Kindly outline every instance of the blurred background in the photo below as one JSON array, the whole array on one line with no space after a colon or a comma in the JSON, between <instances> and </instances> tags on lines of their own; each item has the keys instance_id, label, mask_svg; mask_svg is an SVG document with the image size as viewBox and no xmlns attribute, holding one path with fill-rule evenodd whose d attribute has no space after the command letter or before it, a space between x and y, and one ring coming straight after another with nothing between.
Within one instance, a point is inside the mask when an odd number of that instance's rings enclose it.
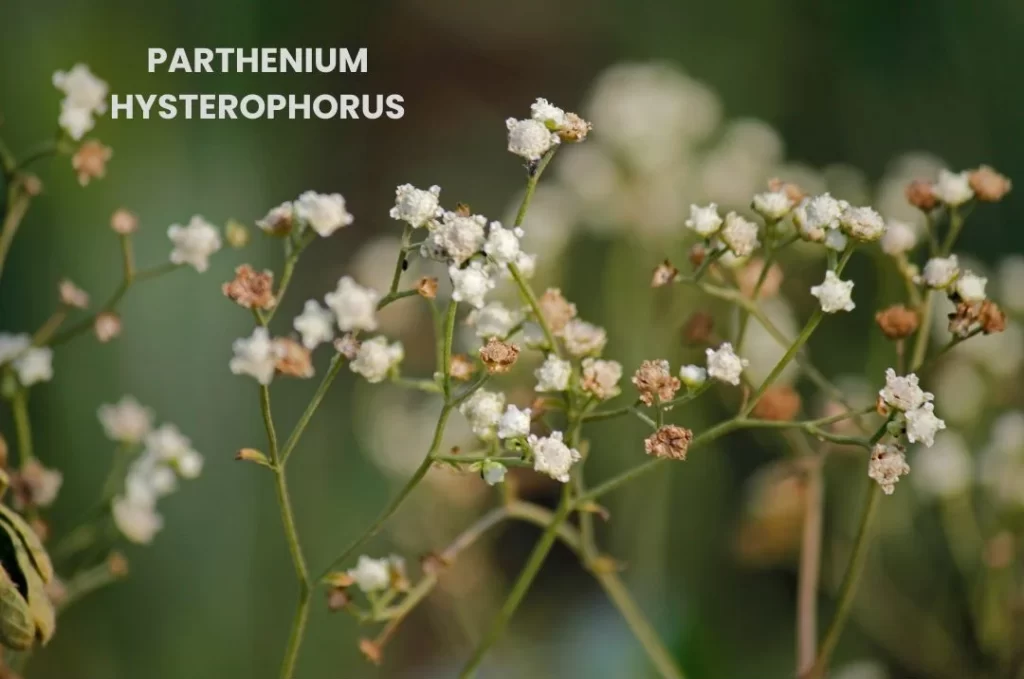
<instances>
[{"instance_id":1,"label":"blurred background","mask_svg":"<svg viewBox=\"0 0 1024 679\"><path fill-rule=\"evenodd\" d=\"M889 219L918 220L901 198L906 180L987 163L1024 182L1023 92L1012 75L1024 70L1024 4L1007 0L844 3L638 0L355 2L54 0L0 4L0 134L18 155L53 135L60 101L51 74L83 61L117 93L401 93L407 114L399 121L100 120L91 135L115 149L106 178L81 189L65 155L34 166L45 185L13 247L0 294L0 332L33 331L53 313L58 279L67 276L102 301L121 279L120 259L108 218L120 206L140 215L137 256L142 267L166 261L168 226L200 213L213 222L253 221L306 189L344 193L356 222L308 251L278 320L283 330L307 298L323 296L345 272L365 284L386 288L401 227L387 216L397 184L442 185L445 206L462 200L490 218L505 219L523 190L524 169L505 149L505 118L525 116L538 95L594 121L593 139L556 157L527 221L527 249L540 254L536 284L561 287L585 318L609 328L608 355L632 371L645 357L698 362L704 350L685 346L680 331L690 312L707 309L728 327L729 312L678 288L650 291L650 271L666 256L683 266L688 244L682 225L692 201L742 209L771 176L875 206ZM97 407L130 393L183 430L206 457L205 473L160 504L167 525L150 547L125 546L132 576L69 610L52 644L32 660L28 675L38 679L276 677L296 592L268 475L232 460L239 447L264 445L255 382L228 372L232 339L251 333L251 317L224 299L219 289L239 263L280 267L278 246L258 235L246 251L223 251L204 275L186 269L132 289L122 308L124 334L108 345L87 336L57 351L54 381L32 390L38 457L64 472L64 488L49 518L59 536L93 503L114 453L96 418ZM601 544L626 566L624 578L690 677L742 679L793 677L795 570L804 486L786 463L799 445L776 435L738 435L606 498L612 519L600 528ZM964 462L952 492L942 469L886 498L861 598L836 657L842 679L976 676L982 654L946 535L944 496L986 498L982 529L986 538L1016 529L1024 497L1020 376L1024 335L1015 323L1007 333L981 341L931 380L940 413L958 433L942 459ZM317 572L370 521L423 456L439 404L433 398L358 381L345 370L314 421L290 469L298 518L311 567ZM466 554L388 646L380 669L361 658L356 640L375 633L315 602L299 677L453 677L539 535L534 527L509 524ZM558 546L487 666L486 677L643 677L651 672L632 637L573 554ZM853 398L871 402L893 351L870 323L875 310L902 297L896 270L878 253L853 259L857 310L823 325L809 347L815 362ZM147 46L366 46L370 72L352 75L148 74ZM440 548L496 500L479 478L436 471L367 552L416 556ZM990 291L1014 314L1024 308L1021 249L1024 200L1019 192L972 215L960 250L990 276ZM826 620L859 510L865 460L853 454L829 458L821 611ZM780 292L764 303L791 336L814 307L806 286L820 281L822 262L809 250L788 259ZM588 477L600 479L644 459L639 422L594 424ZM406 344L405 372L426 376L433 370L429 314L413 299L387 310L381 330ZM296 421L315 385L281 379L274 389L279 431ZM735 407L735 394L723 389L674 419L699 431ZM748 339L752 373L765 375L781 352L756 326ZM528 474L519 479L523 495L547 505L557 501L557 488ZM828 408L804 383L797 383L810 417ZM468 428L458 416L449 431L452 445L467 440Z\"/></svg>"}]
</instances>

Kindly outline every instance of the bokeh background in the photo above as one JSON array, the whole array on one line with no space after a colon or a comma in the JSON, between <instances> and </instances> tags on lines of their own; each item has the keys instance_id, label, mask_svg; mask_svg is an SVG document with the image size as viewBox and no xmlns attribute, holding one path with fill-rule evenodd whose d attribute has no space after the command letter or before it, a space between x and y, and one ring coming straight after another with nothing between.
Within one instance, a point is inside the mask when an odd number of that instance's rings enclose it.
<instances>
[{"instance_id":1,"label":"bokeh background","mask_svg":"<svg viewBox=\"0 0 1024 679\"><path fill-rule=\"evenodd\" d=\"M790 177L906 219L900 188L911 175L989 163L1015 179L1024 178L1023 93L1015 76L1024 70L1024 4L1007 0L890 2L567 0L380 2L8 0L0 5L0 135L20 154L53 134L60 96L50 83L52 72L84 61L117 92L401 93L407 113L400 121L100 121L92 134L115 149L106 179L81 189L63 156L35 166L45 185L13 248L0 293L0 331L37 328L53 311L57 279L67 276L102 300L120 279L120 262L108 216L122 205L140 214L143 227L135 242L141 266L165 261L167 226L199 213L218 224L233 218L251 224L271 207L308 189L344 193L357 220L350 228L310 248L278 322L296 314L307 297L322 297L344 272L379 286L390 274L399 227L386 216L397 183L441 184L445 203L469 202L477 212L502 219L523 188L522 166L505 149L504 118L524 115L537 95L593 118L598 126L590 145L556 159L527 230L541 256L539 282L560 285L587 319L607 325L611 340L607 354L631 369L644 358L697 359L678 337L685 317L708 301L648 288L650 269L664 257L686 261L682 221L691 199L739 207L772 175ZM205 275L185 270L133 289L123 306L124 334L110 345L87 337L57 352L55 380L32 391L38 456L65 473L64 489L51 515L55 533L68 529L95 498L113 453L95 417L98 405L131 394L185 431L208 460L203 476L160 504L167 524L151 547L126 546L132 577L71 609L51 646L31 661L29 676L44 679L275 677L293 605L293 579L268 475L232 460L236 449L263 444L254 382L228 373L231 340L249 333L252 320L218 291L238 263L279 267L277 246L259 238L245 252L223 251ZM671 470L611 495L601 542L627 566L626 580L690 676L738 679L792 677L795 582L793 542L801 489L776 484L792 446L779 437L734 436ZM847 678L960 677L979 652L964 613L964 595L928 493L903 485L885 504L865 599L837 655ZM369 522L425 450L438 403L388 387L372 388L346 373L326 399L294 461L290 477L308 558L317 571ZM502 527L472 551L388 647L379 670L361 659L355 640L372 633L317 602L299 669L300 677L452 677L538 535L533 527ZM486 669L489 677L642 677L650 671L624 625L571 554L558 547ZM356 75L148 74L147 46L368 46L370 73ZM857 257L857 311L819 331L809 350L826 373L868 398L893 358L869 320L882 301L899 298L896 275L875 273L882 258ZM476 478L436 473L368 552L416 555L442 546L495 499ZM1020 328L973 354L969 376L950 379L954 392L974 384L977 406L959 416L971 454L988 438L988 422L1017 401ZM839 455L829 467L823 614L851 534L864 477L861 458ZM1020 193L971 217L963 248L997 276L1002 255L1022 250ZM640 425L594 425L589 475L596 480L643 459ZM406 344L409 371L430 374L430 318L410 300L382 328ZM796 255L776 316L794 329L812 307L805 288L820 276L820 261ZM274 386L279 428L295 421L314 385L281 381ZM725 392L681 418L696 429L723 416L733 397ZM551 504L557 489L524 476L523 493ZM1014 293L1012 261L1002 269L1003 294ZM821 412L811 391L804 391L807 412Z\"/></svg>"}]
</instances>

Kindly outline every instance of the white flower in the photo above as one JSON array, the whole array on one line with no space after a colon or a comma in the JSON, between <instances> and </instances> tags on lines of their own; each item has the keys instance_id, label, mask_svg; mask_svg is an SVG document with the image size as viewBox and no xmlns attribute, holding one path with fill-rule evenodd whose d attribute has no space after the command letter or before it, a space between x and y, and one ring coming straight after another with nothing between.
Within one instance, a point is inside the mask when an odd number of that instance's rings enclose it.
<instances>
[{"instance_id":1,"label":"white flower","mask_svg":"<svg viewBox=\"0 0 1024 679\"><path fill-rule=\"evenodd\" d=\"M532 434L528 440L534 456L534 470L545 474L558 481L565 483L569 481L569 473L573 464L581 459L580 453L576 449L572 449L563 444L563 432L556 431L547 437L538 437Z\"/></svg>"},{"instance_id":2,"label":"white flower","mask_svg":"<svg viewBox=\"0 0 1024 679\"><path fill-rule=\"evenodd\" d=\"M938 179L932 187L932 192L935 197L947 205L953 207L959 206L973 198L974 193L970 186L969 177L970 173L966 171L954 173L942 168L939 172Z\"/></svg>"},{"instance_id":3,"label":"white flower","mask_svg":"<svg viewBox=\"0 0 1024 679\"><path fill-rule=\"evenodd\" d=\"M848 237L842 231L836 230L830 230L826 232L824 239L824 244L826 248L839 252L841 252L845 250L848 244Z\"/></svg>"},{"instance_id":4,"label":"white flower","mask_svg":"<svg viewBox=\"0 0 1024 679\"><path fill-rule=\"evenodd\" d=\"M685 226L691 229L704 238L708 238L717 233L722 225L723 221L718 212L718 207L716 203L711 203L706 206L702 207L692 204L690 206L690 217L685 222Z\"/></svg>"},{"instance_id":5,"label":"white flower","mask_svg":"<svg viewBox=\"0 0 1024 679\"><path fill-rule=\"evenodd\" d=\"M891 220L887 222L887 227L880 241L883 252L889 255L895 256L903 254L913 249L917 243L917 235L914 227L909 223L902 221Z\"/></svg>"},{"instance_id":6,"label":"white flower","mask_svg":"<svg viewBox=\"0 0 1024 679\"><path fill-rule=\"evenodd\" d=\"M692 389L700 386L706 381L708 374L706 369L696 365L685 365L680 368L679 375L680 379L685 386Z\"/></svg>"},{"instance_id":7,"label":"white flower","mask_svg":"<svg viewBox=\"0 0 1024 679\"><path fill-rule=\"evenodd\" d=\"M63 103L58 120L58 124L68 135L73 141L80 141L87 133L93 129L95 123L91 111L87 109L70 106Z\"/></svg>"},{"instance_id":8,"label":"white flower","mask_svg":"<svg viewBox=\"0 0 1024 679\"><path fill-rule=\"evenodd\" d=\"M793 203L785 191L769 191L757 194L753 197L752 208L768 221L777 221L781 219L789 213L793 207Z\"/></svg>"},{"instance_id":9,"label":"white flower","mask_svg":"<svg viewBox=\"0 0 1024 679\"><path fill-rule=\"evenodd\" d=\"M312 350L322 343L328 342L333 338L335 318L331 311L322 307L316 300L306 300L302 314L294 318L293 325L294 329L301 334L303 345L308 349Z\"/></svg>"},{"instance_id":10,"label":"white flower","mask_svg":"<svg viewBox=\"0 0 1024 679\"><path fill-rule=\"evenodd\" d=\"M23 353L30 347L32 343L30 335L22 333L18 334L0 333L0 365L8 363Z\"/></svg>"},{"instance_id":11,"label":"white flower","mask_svg":"<svg viewBox=\"0 0 1024 679\"><path fill-rule=\"evenodd\" d=\"M432 222L427 226L431 231L421 247L421 255L426 258L449 262L460 266L471 257L482 249L486 240L484 227L488 221L481 215L464 216L454 212L445 212L439 222Z\"/></svg>"},{"instance_id":12,"label":"white flower","mask_svg":"<svg viewBox=\"0 0 1024 679\"><path fill-rule=\"evenodd\" d=\"M531 106L531 118L535 121L542 123L549 129L553 130L557 130L565 126L566 118L564 110L549 103L546 99L538 98Z\"/></svg>"},{"instance_id":13,"label":"white flower","mask_svg":"<svg viewBox=\"0 0 1024 679\"><path fill-rule=\"evenodd\" d=\"M734 212L729 212L726 217L724 226L719 235L721 239L737 257L746 257L752 254L756 248L760 246L758 238L758 225L746 219Z\"/></svg>"},{"instance_id":14,"label":"white flower","mask_svg":"<svg viewBox=\"0 0 1024 679\"><path fill-rule=\"evenodd\" d=\"M98 410L98 417L107 437L116 442L132 444L140 443L151 430L153 415L152 410L143 406L133 396L124 396L117 404L102 404Z\"/></svg>"},{"instance_id":15,"label":"white flower","mask_svg":"<svg viewBox=\"0 0 1024 679\"><path fill-rule=\"evenodd\" d=\"M12 362L12 366L17 375L19 383L26 387L42 382L51 380L53 376L53 369L52 364L53 350L47 347L30 347L21 354Z\"/></svg>"},{"instance_id":16,"label":"white flower","mask_svg":"<svg viewBox=\"0 0 1024 679\"><path fill-rule=\"evenodd\" d=\"M52 81L54 86L66 95L62 103L65 107L85 110L90 113L104 113L107 108L108 83L94 76L87 65L79 63L66 72L58 71L53 74Z\"/></svg>"},{"instance_id":17,"label":"white flower","mask_svg":"<svg viewBox=\"0 0 1024 679\"><path fill-rule=\"evenodd\" d=\"M399 341L389 345L386 338L382 336L378 336L361 343L355 357L350 364L351 371L360 374L370 383L379 383L387 377L388 372L404 358L404 350L402 345Z\"/></svg>"},{"instance_id":18,"label":"white flower","mask_svg":"<svg viewBox=\"0 0 1024 679\"><path fill-rule=\"evenodd\" d=\"M886 224L880 214L870 207L848 207L842 213L840 217L840 225L844 232L851 237L863 242L872 242L881 238L886 231Z\"/></svg>"},{"instance_id":19,"label":"white flower","mask_svg":"<svg viewBox=\"0 0 1024 679\"><path fill-rule=\"evenodd\" d=\"M706 348L707 366L707 374L713 378L734 385L739 385L742 371L750 363L745 359L740 358L735 352L731 343L725 342L716 350Z\"/></svg>"},{"instance_id":20,"label":"white flower","mask_svg":"<svg viewBox=\"0 0 1024 679\"><path fill-rule=\"evenodd\" d=\"M522 321L522 313L510 310L501 303L496 301L489 302L481 308L473 311L467 319L467 323L475 329L476 336L482 338L498 337L503 338L509 334L516 325Z\"/></svg>"},{"instance_id":21,"label":"white flower","mask_svg":"<svg viewBox=\"0 0 1024 679\"><path fill-rule=\"evenodd\" d=\"M968 488L972 481L972 464L966 442L960 434L951 432L946 434L929 450L919 450L914 457L914 472L913 479L915 487L926 494L942 497L955 496Z\"/></svg>"},{"instance_id":22,"label":"white flower","mask_svg":"<svg viewBox=\"0 0 1024 679\"><path fill-rule=\"evenodd\" d=\"M112 513L113 519L118 529L129 541L139 544L150 544L155 536L163 528L163 519L152 504L135 503L124 497L116 497L112 505Z\"/></svg>"},{"instance_id":23,"label":"white flower","mask_svg":"<svg viewBox=\"0 0 1024 679\"><path fill-rule=\"evenodd\" d=\"M459 410L469 422L474 434L481 438L487 438L491 436L502 417L505 404L505 395L498 392L492 392L481 389L475 392L459 406Z\"/></svg>"},{"instance_id":24,"label":"white flower","mask_svg":"<svg viewBox=\"0 0 1024 679\"><path fill-rule=\"evenodd\" d=\"M622 377L623 371L621 364L616 361L596 359L590 357L582 359L582 372L581 387L587 392L601 400L607 400L621 393L618 384Z\"/></svg>"},{"instance_id":25,"label":"white flower","mask_svg":"<svg viewBox=\"0 0 1024 679\"><path fill-rule=\"evenodd\" d=\"M187 264L193 267L200 273L205 272L208 267L208 258L222 247L222 243L218 230L201 216L195 214L186 227L176 224L169 227L168 236L174 246L170 256L170 261L176 265Z\"/></svg>"},{"instance_id":26,"label":"white flower","mask_svg":"<svg viewBox=\"0 0 1024 679\"><path fill-rule=\"evenodd\" d=\"M372 331L377 329L378 325L376 317L377 305L380 299L380 294L372 288L361 286L348 276L344 276L339 281L335 291L325 295L325 304L333 311L339 329L346 332L355 330Z\"/></svg>"},{"instance_id":27,"label":"white flower","mask_svg":"<svg viewBox=\"0 0 1024 679\"><path fill-rule=\"evenodd\" d=\"M600 354L607 342L607 333L603 328L577 318L574 318L567 323L562 332L562 338L569 353L575 356L584 356L590 354Z\"/></svg>"},{"instance_id":28,"label":"white flower","mask_svg":"<svg viewBox=\"0 0 1024 679\"><path fill-rule=\"evenodd\" d=\"M956 254L945 258L936 257L929 259L925 265L920 280L927 286L934 289L942 289L947 287L955 281L960 271Z\"/></svg>"},{"instance_id":29,"label":"white flower","mask_svg":"<svg viewBox=\"0 0 1024 679\"><path fill-rule=\"evenodd\" d=\"M498 423L497 435L499 439L507 439L526 436L530 433L531 415L531 409L527 408L522 410L514 405L508 405L506 410L502 415Z\"/></svg>"},{"instance_id":30,"label":"white flower","mask_svg":"<svg viewBox=\"0 0 1024 679\"><path fill-rule=\"evenodd\" d=\"M59 470L47 468L36 459L32 458L22 463L20 470L20 484L26 493L29 502L38 507L48 507L56 500L63 482L63 475ZM20 505L21 497L16 497L15 502Z\"/></svg>"},{"instance_id":31,"label":"white flower","mask_svg":"<svg viewBox=\"0 0 1024 679\"><path fill-rule=\"evenodd\" d=\"M811 287L810 293L819 299L822 310L827 313L835 313L839 311L850 311L856 307L851 297L854 281L842 281L833 271L829 270L822 284Z\"/></svg>"},{"instance_id":32,"label":"white flower","mask_svg":"<svg viewBox=\"0 0 1024 679\"><path fill-rule=\"evenodd\" d=\"M407 222L412 228L417 228L440 216L442 212L439 206L440 187L435 185L426 190L417 189L409 183L397 187L395 205L390 211L391 218Z\"/></svg>"},{"instance_id":33,"label":"white flower","mask_svg":"<svg viewBox=\"0 0 1024 679\"><path fill-rule=\"evenodd\" d=\"M508 133L508 150L512 153L520 156L530 161L538 161L550 148L559 143L559 137L543 123L533 119L519 120L510 117L506 122Z\"/></svg>"},{"instance_id":34,"label":"white flower","mask_svg":"<svg viewBox=\"0 0 1024 679\"><path fill-rule=\"evenodd\" d=\"M201 471L203 463L203 457L192 448L191 441L180 432L177 427L171 424L165 424L147 435L145 440L147 453L152 455L155 459L174 467L183 478L196 478Z\"/></svg>"},{"instance_id":35,"label":"white flower","mask_svg":"<svg viewBox=\"0 0 1024 679\"><path fill-rule=\"evenodd\" d=\"M933 400L934 395L921 389L919 385L919 379L917 375L912 373L906 376L897 376L891 367L886 372L886 386L878 393L884 403L897 410L904 411L909 411L920 407L927 402Z\"/></svg>"},{"instance_id":36,"label":"white flower","mask_svg":"<svg viewBox=\"0 0 1024 679\"><path fill-rule=\"evenodd\" d=\"M449 267L449 272L453 285L452 299L461 302L465 302L478 309L482 308L485 304L484 298L489 291L495 287L495 282L488 271L480 261L473 261L466 268L461 269L454 265Z\"/></svg>"},{"instance_id":37,"label":"white flower","mask_svg":"<svg viewBox=\"0 0 1024 679\"><path fill-rule=\"evenodd\" d=\"M934 405L929 402L905 413L907 438L912 443L919 441L929 448L934 444L934 436L938 431L946 428L945 422L934 415Z\"/></svg>"},{"instance_id":38,"label":"white flower","mask_svg":"<svg viewBox=\"0 0 1024 679\"><path fill-rule=\"evenodd\" d=\"M792 214L793 221L798 230L800 236L804 241L819 243L825 241L825 233L827 229L810 223L807 216L807 206L810 200L805 198L802 202L793 209Z\"/></svg>"},{"instance_id":39,"label":"white flower","mask_svg":"<svg viewBox=\"0 0 1024 679\"><path fill-rule=\"evenodd\" d=\"M505 266L516 261L520 253L520 239L523 235L522 228L506 229L498 222L491 222L489 232L483 248L484 252L500 265Z\"/></svg>"},{"instance_id":40,"label":"white flower","mask_svg":"<svg viewBox=\"0 0 1024 679\"><path fill-rule=\"evenodd\" d=\"M820 230L831 230L838 229L840 224L840 218L844 209L844 203L833 198L828 192L809 199L806 203L803 214L805 223L805 229L811 232L816 232Z\"/></svg>"},{"instance_id":41,"label":"white flower","mask_svg":"<svg viewBox=\"0 0 1024 679\"><path fill-rule=\"evenodd\" d=\"M570 362L559 358L553 354L549 354L543 364L535 370L534 374L538 381L535 391L540 392L554 392L563 391L567 389L572 370Z\"/></svg>"},{"instance_id":42,"label":"white flower","mask_svg":"<svg viewBox=\"0 0 1024 679\"><path fill-rule=\"evenodd\" d=\"M268 385L272 381L278 356L277 352L266 327L256 327L249 338L239 338L233 344L234 356L229 363L229 367L232 373L238 375L250 375L263 385Z\"/></svg>"},{"instance_id":43,"label":"white flower","mask_svg":"<svg viewBox=\"0 0 1024 679\"><path fill-rule=\"evenodd\" d=\"M354 580L356 585L365 593L369 593L387 589L391 581L391 574L390 561L386 559L374 559L362 554L358 559L356 567L347 571L348 575Z\"/></svg>"},{"instance_id":44,"label":"white flower","mask_svg":"<svg viewBox=\"0 0 1024 679\"><path fill-rule=\"evenodd\" d=\"M307 191L300 195L294 205L296 215L302 220L308 224L322 237L327 237L340 228L347 226L353 222L353 216L347 212L345 198L340 194L320 194L313 191Z\"/></svg>"},{"instance_id":45,"label":"white flower","mask_svg":"<svg viewBox=\"0 0 1024 679\"><path fill-rule=\"evenodd\" d=\"M507 468L500 463L491 460L483 461L480 469L482 477L487 484L492 486L503 482L507 472Z\"/></svg>"},{"instance_id":46,"label":"white flower","mask_svg":"<svg viewBox=\"0 0 1024 679\"><path fill-rule=\"evenodd\" d=\"M535 273L536 269L537 254L529 254L521 251L516 257L515 264L518 269L521 276L526 279L532 279ZM509 271L505 270L506 277L510 277Z\"/></svg>"},{"instance_id":47,"label":"white flower","mask_svg":"<svg viewBox=\"0 0 1024 679\"><path fill-rule=\"evenodd\" d=\"M282 224L289 224L293 217L295 208L292 202L286 201L273 208L261 219L256 222L257 227L267 233L273 234L278 232Z\"/></svg>"},{"instance_id":48,"label":"white flower","mask_svg":"<svg viewBox=\"0 0 1024 679\"><path fill-rule=\"evenodd\" d=\"M986 300L986 292L987 278L979 276L968 270L962 273L957 279L955 283L955 290L962 301L969 302L980 302Z\"/></svg>"},{"instance_id":49,"label":"white flower","mask_svg":"<svg viewBox=\"0 0 1024 679\"><path fill-rule=\"evenodd\" d=\"M892 494L900 477L910 472L910 466L906 463L905 451L903 447L895 443L885 444L880 443L875 445L872 451L869 463L868 472L869 477L878 483L886 495Z\"/></svg>"}]
</instances>

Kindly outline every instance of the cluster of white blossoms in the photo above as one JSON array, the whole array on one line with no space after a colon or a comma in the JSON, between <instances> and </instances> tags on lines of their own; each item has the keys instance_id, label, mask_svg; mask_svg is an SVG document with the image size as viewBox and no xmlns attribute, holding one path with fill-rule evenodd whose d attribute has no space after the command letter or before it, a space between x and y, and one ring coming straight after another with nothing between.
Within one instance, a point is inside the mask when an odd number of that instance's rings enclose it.
<instances>
[{"instance_id":1,"label":"cluster of white blossoms","mask_svg":"<svg viewBox=\"0 0 1024 679\"><path fill-rule=\"evenodd\" d=\"M350 225L354 220L353 216L348 212L345 198L339 193L324 194L313 191L305 191L295 201L285 202L270 210L264 218L256 222L259 228L270 235L283 236L290 234L295 227L303 228L307 226L320 236L326 238L339 229Z\"/></svg>"},{"instance_id":2,"label":"cluster of white blossoms","mask_svg":"<svg viewBox=\"0 0 1024 679\"><path fill-rule=\"evenodd\" d=\"M61 103L61 109L58 124L75 142L80 140L95 126L94 116L105 113L107 109L108 84L94 75L87 65L78 63L68 71L58 71L53 74L52 80L55 87L66 95Z\"/></svg>"},{"instance_id":3,"label":"cluster of white blossoms","mask_svg":"<svg viewBox=\"0 0 1024 679\"><path fill-rule=\"evenodd\" d=\"M209 266L209 257L222 247L222 241L218 229L201 216L195 214L186 226L175 224L171 225L168 230L168 236L174 246L170 256L170 261L177 265L187 265L191 266L200 273L205 272Z\"/></svg>"},{"instance_id":4,"label":"cluster of white blossoms","mask_svg":"<svg viewBox=\"0 0 1024 679\"><path fill-rule=\"evenodd\" d=\"M23 333L16 334L0 333L0 367L10 365L20 385L24 387L29 387L38 383L50 381L54 376L52 364L53 352L50 348L33 346L31 336Z\"/></svg>"},{"instance_id":5,"label":"cluster of white blossoms","mask_svg":"<svg viewBox=\"0 0 1024 679\"><path fill-rule=\"evenodd\" d=\"M172 424L165 424L153 430L153 412L142 406L133 397L127 396L116 404L106 404L99 407L98 416L105 433L109 438L131 452L141 444L142 450L129 466L122 490L113 499L111 505L112 517L119 531L130 541L142 544L149 544L163 525L163 519L157 510L157 500L175 491L178 479L194 479L202 472L203 457L192 448L191 441Z\"/></svg>"},{"instance_id":6,"label":"cluster of white blossoms","mask_svg":"<svg viewBox=\"0 0 1024 679\"><path fill-rule=\"evenodd\" d=\"M959 301L972 303L985 301L986 297L987 278L980 276L969 270L961 270L957 256L954 254L947 257L934 257L928 260L916 280L918 283L935 290L944 290Z\"/></svg>"}]
</instances>

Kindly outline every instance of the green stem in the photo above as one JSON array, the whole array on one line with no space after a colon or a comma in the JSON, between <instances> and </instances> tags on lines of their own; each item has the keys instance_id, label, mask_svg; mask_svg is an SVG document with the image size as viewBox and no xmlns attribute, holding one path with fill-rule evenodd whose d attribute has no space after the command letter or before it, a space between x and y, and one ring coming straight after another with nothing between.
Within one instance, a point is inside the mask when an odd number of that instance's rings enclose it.
<instances>
[{"instance_id":1,"label":"green stem","mask_svg":"<svg viewBox=\"0 0 1024 679\"><path fill-rule=\"evenodd\" d=\"M443 392L446 403L449 403L452 399L452 389L451 366L452 349L454 338L454 330L457 313L458 302L453 299L449 303L445 319L443 345L443 365L441 368L443 375Z\"/></svg>"},{"instance_id":2,"label":"green stem","mask_svg":"<svg viewBox=\"0 0 1024 679\"><path fill-rule=\"evenodd\" d=\"M920 320L911 357L910 372L916 371L924 362L927 351L931 329L932 303L932 296L933 292L929 289L924 296L919 313Z\"/></svg>"},{"instance_id":3,"label":"green stem","mask_svg":"<svg viewBox=\"0 0 1024 679\"><path fill-rule=\"evenodd\" d=\"M23 190L18 180L12 180L8 189L6 213L3 220L2 228L0 228L0 278L2 276L9 251L22 220L29 207L31 196Z\"/></svg>"},{"instance_id":4,"label":"green stem","mask_svg":"<svg viewBox=\"0 0 1024 679\"><path fill-rule=\"evenodd\" d=\"M11 401L15 427L16 441L19 453L19 464L22 468L34 458L33 444L30 420L28 411L26 389L18 388L13 396Z\"/></svg>"},{"instance_id":5,"label":"green stem","mask_svg":"<svg viewBox=\"0 0 1024 679\"><path fill-rule=\"evenodd\" d=\"M345 361L345 357L337 353L332 359L328 370L293 430L286 441L281 451L281 462L282 466L286 463L312 418L339 372Z\"/></svg>"},{"instance_id":6,"label":"green stem","mask_svg":"<svg viewBox=\"0 0 1024 679\"><path fill-rule=\"evenodd\" d=\"M766 254L762 268L751 295L751 300L756 303L769 272L774 261L775 253L771 246L771 241L766 239ZM741 309L741 314L739 327L736 342L736 351L741 352L747 329L749 323L750 313L745 309Z\"/></svg>"},{"instance_id":7,"label":"green stem","mask_svg":"<svg viewBox=\"0 0 1024 679\"><path fill-rule=\"evenodd\" d=\"M531 202L539 180L544 171L558 149L556 145L543 155L536 167L530 174L523 199L518 210L513 227L518 227L522 225Z\"/></svg>"}]
</instances>

